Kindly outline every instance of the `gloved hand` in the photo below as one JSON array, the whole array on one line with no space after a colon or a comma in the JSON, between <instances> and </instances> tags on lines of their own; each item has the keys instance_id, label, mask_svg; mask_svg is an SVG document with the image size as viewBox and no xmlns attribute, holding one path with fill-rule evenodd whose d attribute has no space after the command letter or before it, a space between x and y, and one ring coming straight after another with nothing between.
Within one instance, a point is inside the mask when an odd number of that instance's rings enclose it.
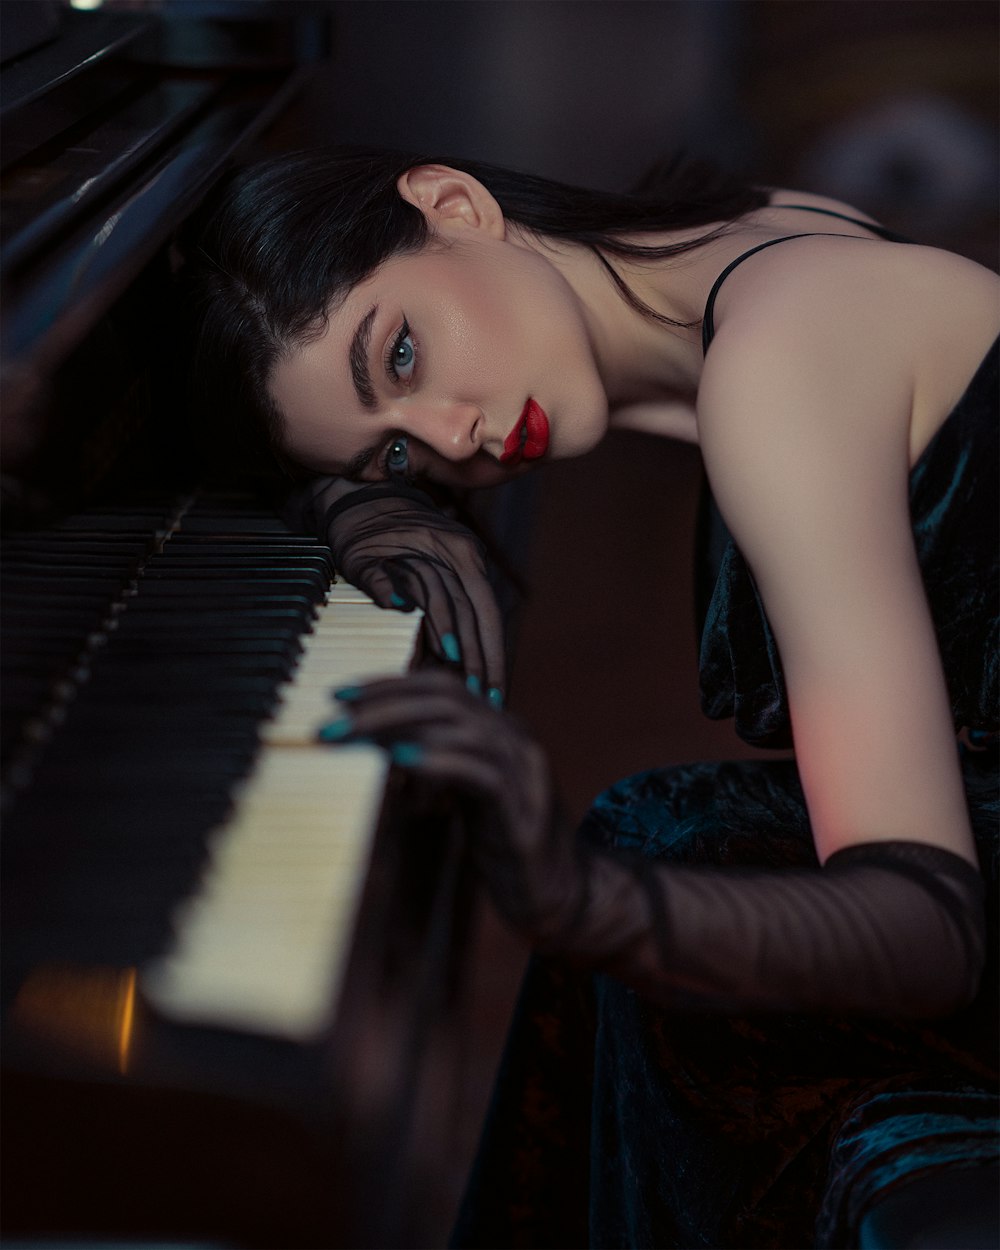
<instances>
[{"instance_id":1,"label":"gloved hand","mask_svg":"<svg viewBox=\"0 0 1000 1250\"><path fill-rule=\"evenodd\" d=\"M706 1008L838 1011L913 1018L943 1014L965 1004L974 994L984 956L983 883L967 861L938 847L903 841L862 844L837 852L823 869L747 870L683 866L625 855L577 842L556 815L552 784L543 752L514 721L465 692L451 675L439 671L380 681L337 693L346 714L320 731L328 743L368 738L387 748L396 764L473 796L477 806L469 823L472 854L501 913L539 948L613 974L655 1001Z\"/></svg>"},{"instance_id":2,"label":"gloved hand","mask_svg":"<svg viewBox=\"0 0 1000 1250\"><path fill-rule=\"evenodd\" d=\"M424 611L427 642L433 654L459 667L468 676L470 687L500 705L505 687L505 653L501 614L487 577L484 545L472 531L443 512L426 493L403 482L361 484L330 477L314 480L290 500L284 513L293 525L311 529L330 546L338 571L382 607L407 611L419 606Z\"/></svg>"},{"instance_id":3,"label":"gloved hand","mask_svg":"<svg viewBox=\"0 0 1000 1250\"><path fill-rule=\"evenodd\" d=\"M570 828L558 817L549 766L542 749L510 715L502 714L468 692L446 671L423 670L403 678L387 678L336 692L344 716L321 729L320 738L329 743L369 740L385 747L396 764L444 784L461 795L475 833L470 850L501 913L526 936L537 942L572 925L584 885Z\"/></svg>"}]
</instances>

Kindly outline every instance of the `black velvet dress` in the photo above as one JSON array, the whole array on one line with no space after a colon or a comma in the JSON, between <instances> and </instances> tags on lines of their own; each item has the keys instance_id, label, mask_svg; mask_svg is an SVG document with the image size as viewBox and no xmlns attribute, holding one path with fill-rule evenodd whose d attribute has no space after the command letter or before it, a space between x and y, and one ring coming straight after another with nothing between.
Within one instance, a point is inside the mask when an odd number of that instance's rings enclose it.
<instances>
[{"instance_id":1,"label":"black velvet dress","mask_svg":"<svg viewBox=\"0 0 1000 1250\"><path fill-rule=\"evenodd\" d=\"M465 1247L834 1247L855 1245L861 1220L874 1204L914 1179L947 1169L979 1167L997 1161L996 1000L998 494L997 345L910 474L910 506L917 549L947 675L972 821L987 885L990 960L977 1001L951 1019L921 1025L810 1015L723 1016L657 1008L611 977L578 973L555 962L533 961L511 1033L486 1131L453 1242ZM621 782L598 799L580 835L668 862L775 868L816 864L808 816L793 760L705 764L651 771ZM782 746L791 741L779 656L747 566L732 543L724 555L702 642L703 705L711 716L734 715L740 734L753 743Z\"/></svg>"}]
</instances>

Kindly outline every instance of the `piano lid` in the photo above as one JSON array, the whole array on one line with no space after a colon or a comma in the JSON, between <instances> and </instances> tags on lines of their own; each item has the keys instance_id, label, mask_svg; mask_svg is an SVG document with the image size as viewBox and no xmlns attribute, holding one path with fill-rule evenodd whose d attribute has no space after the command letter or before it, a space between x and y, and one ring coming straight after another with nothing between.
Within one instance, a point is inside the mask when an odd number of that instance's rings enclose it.
<instances>
[{"instance_id":1,"label":"piano lid","mask_svg":"<svg viewBox=\"0 0 1000 1250\"><path fill-rule=\"evenodd\" d=\"M0 333L0 394L5 472L31 483L52 455L53 424L63 445L66 424L87 423L88 401L77 390L74 415L59 414L57 375L158 255L239 151L245 149L295 93L313 63L327 53L327 10L293 0L145 0L107 0L94 12L42 3L50 23L33 32L14 31L14 56L6 49L0 112L0 213L0 267L5 293Z\"/></svg>"}]
</instances>

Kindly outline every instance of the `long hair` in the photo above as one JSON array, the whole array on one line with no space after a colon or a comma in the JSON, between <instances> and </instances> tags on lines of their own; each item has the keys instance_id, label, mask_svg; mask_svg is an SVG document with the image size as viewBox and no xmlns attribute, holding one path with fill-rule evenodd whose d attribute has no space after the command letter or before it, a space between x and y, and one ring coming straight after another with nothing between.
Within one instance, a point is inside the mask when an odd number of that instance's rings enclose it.
<instances>
[{"instance_id":1,"label":"long hair","mask_svg":"<svg viewBox=\"0 0 1000 1250\"><path fill-rule=\"evenodd\" d=\"M726 228L731 221L767 202L767 193L695 165L657 165L630 194L588 190L478 162L355 148L328 148L287 154L233 172L210 198L182 241L185 263L183 278L193 329L193 401L229 461L239 454L258 460L262 451L293 477L297 470L284 452L281 415L269 394L269 380L276 362L286 353L323 332L329 312L355 286L391 257L419 251L431 233L421 212L398 195L396 180L409 169L428 162L450 165L473 175L492 192L507 220L534 233L592 249L625 300L645 316L676 325L637 298L609 257L656 261L690 251ZM668 246L649 246L627 241L626 234L644 231L686 230L712 226L706 234Z\"/></svg>"}]
</instances>

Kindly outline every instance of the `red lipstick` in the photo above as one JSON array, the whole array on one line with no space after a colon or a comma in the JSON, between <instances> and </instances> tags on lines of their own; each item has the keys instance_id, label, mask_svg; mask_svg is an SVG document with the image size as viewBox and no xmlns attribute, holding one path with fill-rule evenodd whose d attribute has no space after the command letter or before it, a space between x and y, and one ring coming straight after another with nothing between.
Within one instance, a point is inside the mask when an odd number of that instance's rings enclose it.
<instances>
[{"instance_id":1,"label":"red lipstick","mask_svg":"<svg viewBox=\"0 0 1000 1250\"><path fill-rule=\"evenodd\" d=\"M504 450L499 462L506 465L517 465L522 460L534 460L544 456L549 442L549 424L545 412L533 399L529 398L516 425L507 436L504 443Z\"/></svg>"}]
</instances>

